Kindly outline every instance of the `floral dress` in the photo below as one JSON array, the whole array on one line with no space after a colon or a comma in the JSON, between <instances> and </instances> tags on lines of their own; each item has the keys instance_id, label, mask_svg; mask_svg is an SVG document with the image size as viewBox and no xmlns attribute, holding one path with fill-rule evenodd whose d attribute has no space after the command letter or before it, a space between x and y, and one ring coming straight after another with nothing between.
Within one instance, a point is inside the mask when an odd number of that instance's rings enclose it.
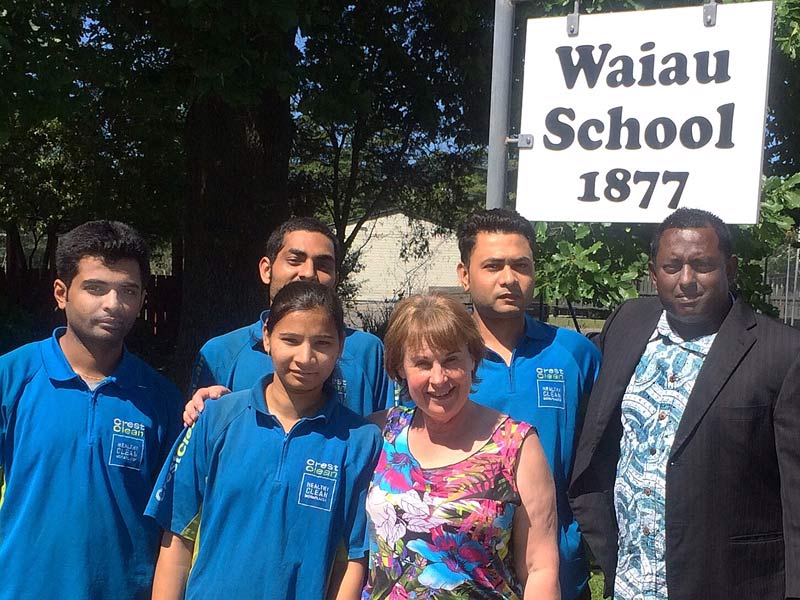
<instances>
[{"instance_id":1,"label":"floral dress","mask_svg":"<svg viewBox=\"0 0 800 600\"><path fill-rule=\"evenodd\" d=\"M421 467L408 449L408 433L415 409L399 406L389 411L383 433L383 449L366 499L372 537L369 578L361 599L420 599L433 600L522 598L522 589L514 572L511 543L511 528L514 511L521 503L514 476L520 448L528 433L535 430L531 425L506 417L483 447L465 459L449 466L427 469Z\"/></svg>"}]
</instances>

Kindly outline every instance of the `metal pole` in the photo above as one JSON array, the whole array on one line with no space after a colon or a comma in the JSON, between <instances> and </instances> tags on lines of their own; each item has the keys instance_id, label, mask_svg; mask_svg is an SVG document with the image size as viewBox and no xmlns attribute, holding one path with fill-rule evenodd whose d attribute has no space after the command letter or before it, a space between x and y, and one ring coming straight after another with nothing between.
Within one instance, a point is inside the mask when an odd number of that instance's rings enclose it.
<instances>
[{"instance_id":1,"label":"metal pole","mask_svg":"<svg viewBox=\"0 0 800 600\"><path fill-rule=\"evenodd\" d=\"M791 314L790 325L794 327L795 317L795 308L797 301L798 270L798 263L800 263L800 247L796 248L795 264L794 279L793 284L792 307Z\"/></svg>"},{"instance_id":2,"label":"metal pole","mask_svg":"<svg viewBox=\"0 0 800 600\"><path fill-rule=\"evenodd\" d=\"M786 250L787 252L787 256L786 275L785 279L784 300L783 322L788 324L788 307L789 285L790 276L791 260L791 248L789 245Z\"/></svg>"},{"instance_id":3,"label":"metal pole","mask_svg":"<svg viewBox=\"0 0 800 600\"><path fill-rule=\"evenodd\" d=\"M507 154L506 139L508 135L510 95L512 68L513 30L514 24L514 5L508 0L495 0L495 9L490 111L486 205L487 209L504 207L506 198Z\"/></svg>"}]
</instances>

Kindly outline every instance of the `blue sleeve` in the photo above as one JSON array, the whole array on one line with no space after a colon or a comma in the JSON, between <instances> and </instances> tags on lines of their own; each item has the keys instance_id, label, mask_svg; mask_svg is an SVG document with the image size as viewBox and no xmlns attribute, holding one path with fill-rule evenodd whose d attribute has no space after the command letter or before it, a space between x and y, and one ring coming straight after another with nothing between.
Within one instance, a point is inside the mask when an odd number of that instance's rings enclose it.
<instances>
[{"instance_id":1,"label":"blue sleeve","mask_svg":"<svg viewBox=\"0 0 800 600\"><path fill-rule=\"evenodd\" d=\"M145 510L145 514L154 518L162 528L192 540L196 539L196 531L205 492L209 463L206 425L210 419L200 419L193 427L187 428L175 443L169 460L164 465L154 487L154 491Z\"/></svg>"},{"instance_id":2,"label":"blue sleeve","mask_svg":"<svg viewBox=\"0 0 800 600\"><path fill-rule=\"evenodd\" d=\"M375 384L376 396L375 411L379 411L394 406L394 385L384 368L384 348L382 342L378 341L378 346L375 369Z\"/></svg>"},{"instance_id":3,"label":"blue sleeve","mask_svg":"<svg viewBox=\"0 0 800 600\"><path fill-rule=\"evenodd\" d=\"M368 451L364 449L364 459L359 471L352 480L353 484L346 510L345 542L349 560L362 559L370 550L369 529L367 525L366 499L369 486L382 449L382 436L377 426L371 425L366 428L370 436L365 442L370 442Z\"/></svg>"},{"instance_id":4,"label":"blue sleeve","mask_svg":"<svg viewBox=\"0 0 800 600\"><path fill-rule=\"evenodd\" d=\"M584 374L584 378L583 395L588 397L593 389L593 385L599 374L602 360L602 356L600 351L596 345L592 344L589 348L588 364L586 366Z\"/></svg>"},{"instance_id":5,"label":"blue sleeve","mask_svg":"<svg viewBox=\"0 0 800 600\"><path fill-rule=\"evenodd\" d=\"M176 441L181 434L183 428L182 417L183 399L180 393L177 389L173 389L171 393L166 394L166 400L165 421L163 427L163 436L161 444L161 455L159 459L159 466L165 464Z\"/></svg>"},{"instance_id":6,"label":"blue sleeve","mask_svg":"<svg viewBox=\"0 0 800 600\"><path fill-rule=\"evenodd\" d=\"M373 351L370 354L369 361L365 361L363 366L368 378L374 394L372 405L373 412L379 411L394 405L394 392L393 385L384 368L384 348L382 343L379 338L374 337Z\"/></svg>"},{"instance_id":7,"label":"blue sleeve","mask_svg":"<svg viewBox=\"0 0 800 600\"><path fill-rule=\"evenodd\" d=\"M190 395L194 394L197 389L211 386L217 384L215 377L210 368L210 364L206 354L206 348L204 345L199 352L194 362L191 375L190 390Z\"/></svg>"}]
</instances>

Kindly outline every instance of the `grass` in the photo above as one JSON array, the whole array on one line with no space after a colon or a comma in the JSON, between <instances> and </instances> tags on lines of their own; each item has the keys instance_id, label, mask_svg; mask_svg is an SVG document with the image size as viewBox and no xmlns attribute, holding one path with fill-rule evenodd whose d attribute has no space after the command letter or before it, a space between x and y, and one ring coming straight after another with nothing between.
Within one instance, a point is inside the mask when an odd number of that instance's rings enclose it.
<instances>
[{"instance_id":1,"label":"grass","mask_svg":"<svg viewBox=\"0 0 800 600\"><path fill-rule=\"evenodd\" d=\"M603 600L603 594L604 578L602 573L598 571L599 572L592 572L590 576L589 583L589 587L591 592L591 596L592 600Z\"/></svg>"},{"instance_id":2,"label":"grass","mask_svg":"<svg viewBox=\"0 0 800 600\"><path fill-rule=\"evenodd\" d=\"M585 331L598 331L602 329L604 323L604 319L592 319L579 317L577 320L582 332ZM549 318L548 322L553 325L570 329L574 329L574 323L571 317L567 316L554 316Z\"/></svg>"}]
</instances>

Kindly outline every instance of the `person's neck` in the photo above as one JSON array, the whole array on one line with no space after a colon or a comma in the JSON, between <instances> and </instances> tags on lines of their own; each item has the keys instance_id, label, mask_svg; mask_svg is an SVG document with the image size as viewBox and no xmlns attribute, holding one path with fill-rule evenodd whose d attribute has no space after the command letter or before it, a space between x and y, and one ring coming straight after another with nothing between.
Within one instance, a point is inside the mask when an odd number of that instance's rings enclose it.
<instances>
[{"instance_id":1,"label":"person's neck","mask_svg":"<svg viewBox=\"0 0 800 600\"><path fill-rule=\"evenodd\" d=\"M448 421L442 422L428 416L421 410L416 410L411 426L423 430L431 443L453 449L467 449L463 446L471 447L473 440L471 433L476 426L475 418L476 406L474 402L468 401L461 410Z\"/></svg>"},{"instance_id":2,"label":"person's neck","mask_svg":"<svg viewBox=\"0 0 800 600\"><path fill-rule=\"evenodd\" d=\"M514 349L525 332L525 317L523 312L518 317L506 318L493 318L484 314L476 308L473 312L473 318L478 328L485 345L503 358L508 365Z\"/></svg>"},{"instance_id":3,"label":"person's neck","mask_svg":"<svg viewBox=\"0 0 800 600\"><path fill-rule=\"evenodd\" d=\"M677 334L682 339L686 341L710 335L716 333L719 329L725 317L724 315L719 319L712 321L693 323L680 322L673 318L667 312L667 319L671 330Z\"/></svg>"},{"instance_id":4,"label":"person's neck","mask_svg":"<svg viewBox=\"0 0 800 600\"><path fill-rule=\"evenodd\" d=\"M323 389L319 388L306 392L289 392L275 375L265 390L265 400L268 411L277 418L286 433L301 419L313 416L318 413L324 404L325 400Z\"/></svg>"},{"instance_id":5,"label":"person's neck","mask_svg":"<svg viewBox=\"0 0 800 600\"><path fill-rule=\"evenodd\" d=\"M59 339L59 344L69 365L79 376L90 379L102 379L112 374L121 360L123 349L123 343L105 344L91 343L80 338L71 328L67 327L67 331Z\"/></svg>"}]
</instances>

